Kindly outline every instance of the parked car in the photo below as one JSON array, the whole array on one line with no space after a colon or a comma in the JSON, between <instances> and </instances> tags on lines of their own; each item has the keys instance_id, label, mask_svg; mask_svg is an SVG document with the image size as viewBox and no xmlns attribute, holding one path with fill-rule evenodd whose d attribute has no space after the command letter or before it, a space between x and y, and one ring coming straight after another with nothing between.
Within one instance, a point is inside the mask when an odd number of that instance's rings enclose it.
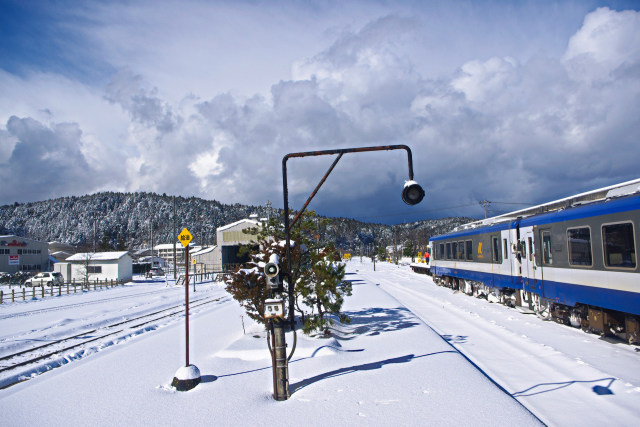
<instances>
[{"instance_id":1,"label":"parked car","mask_svg":"<svg viewBox=\"0 0 640 427\"><path fill-rule=\"evenodd\" d=\"M163 269L158 267L154 267L149 270L146 275L147 278L158 277L166 276L165 275L165 273Z\"/></svg>"},{"instance_id":2,"label":"parked car","mask_svg":"<svg viewBox=\"0 0 640 427\"><path fill-rule=\"evenodd\" d=\"M30 278L25 281L24 285L29 287L36 286L42 286L46 284L47 286L58 285L63 285L64 281L62 274L58 272L41 272Z\"/></svg>"},{"instance_id":3,"label":"parked car","mask_svg":"<svg viewBox=\"0 0 640 427\"><path fill-rule=\"evenodd\" d=\"M9 283L11 276L11 274L4 272L0 272L0 283Z\"/></svg>"}]
</instances>

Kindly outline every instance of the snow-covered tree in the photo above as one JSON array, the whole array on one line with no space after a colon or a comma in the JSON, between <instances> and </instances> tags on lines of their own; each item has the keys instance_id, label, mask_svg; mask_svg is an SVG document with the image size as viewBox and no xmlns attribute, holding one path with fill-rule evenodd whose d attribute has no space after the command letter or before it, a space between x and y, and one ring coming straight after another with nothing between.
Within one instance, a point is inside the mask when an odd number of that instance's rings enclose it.
<instances>
[{"instance_id":1,"label":"snow-covered tree","mask_svg":"<svg viewBox=\"0 0 640 427\"><path fill-rule=\"evenodd\" d=\"M336 320L344 323L350 320L341 310L345 296L351 295L351 284L343 281L345 272L344 266L340 261L339 252L331 245L322 245L320 238L320 229L326 226L326 219L320 218L313 211L304 214L291 232L292 244L290 250L292 264L291 277L285 279L283 298L288 301L289 281L295 284L294 296L296 312L300 314L304 332L309 333L324 329ZM257 321L264 322L264 301L268 295L263 268L272 254L278 254L281 261L281 270L286 270L287 263L284 226L272 218L257 234L261 243L258 252L251 254L251 260L236 270L227 281L227 289L245 308L249 316Z\"/></svg>"}]
</instances>

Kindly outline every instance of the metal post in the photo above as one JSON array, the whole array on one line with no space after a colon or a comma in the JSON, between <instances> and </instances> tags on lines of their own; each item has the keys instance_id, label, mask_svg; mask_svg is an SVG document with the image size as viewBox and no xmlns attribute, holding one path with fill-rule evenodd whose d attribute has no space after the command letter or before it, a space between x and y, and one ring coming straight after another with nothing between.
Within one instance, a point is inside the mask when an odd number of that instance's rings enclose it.
<instances>
[{"instance_id":1,"label":"metal post","mask_svg":"<svg viewBox=\"0 0 640 427\"><path fill-rule=\"evenodd\" d=\"M185 366L189 367L189 264L189 247L190 246L186 245L185 250L185 315L186 349L186 362Z\"/></svg>"},{"instance_id":2,"label":"metal post","mask_svg":"<svg viewBox=\"0 0 640 427\"><path fill-rule=\"evenodd\" d=\"M289 396L289 388L288 367L286 351L286 344L284 327L286 323L282 320L277 318L272 321L273 327L273 352L274 354L273 359L274 363L273 367L275 375L274 382L275 387L274 392L274 398L278 401L288 400Z\"/></svg>"}]
</instances>

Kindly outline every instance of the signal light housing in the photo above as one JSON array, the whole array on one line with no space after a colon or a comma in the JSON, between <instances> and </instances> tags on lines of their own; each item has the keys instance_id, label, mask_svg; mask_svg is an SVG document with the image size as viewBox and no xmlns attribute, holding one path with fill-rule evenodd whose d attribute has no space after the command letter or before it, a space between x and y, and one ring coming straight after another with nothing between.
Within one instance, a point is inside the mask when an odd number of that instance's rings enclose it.
<instances>
[{"instance_id":1,"label":"signal light housing","mask_svg":"<svg viewBox=\"0 0 640 427\"><path fill-rule=\"evenodd\" d=\"M415 205L421 202L425 196L425 192L419 184L415 181L407 181L404 186L402 193L402 200L408 205Z\"/></svg>"}]
</instances>

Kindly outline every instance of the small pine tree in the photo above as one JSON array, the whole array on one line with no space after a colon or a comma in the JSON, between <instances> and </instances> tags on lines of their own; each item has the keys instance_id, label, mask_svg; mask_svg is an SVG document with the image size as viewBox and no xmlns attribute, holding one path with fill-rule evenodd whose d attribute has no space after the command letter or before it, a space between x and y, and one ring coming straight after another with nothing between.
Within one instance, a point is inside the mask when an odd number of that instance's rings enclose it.
<instances>
[{"instance_id":1,"label":"small pine tree","mask_svg":"<svg viewBox=\"0 0 640 427\"><path fill-rule=\"evenodd\" d=\"M349 282L343 282L346 267L341 263L338 251L331 245L323 245L320 241L321 229L326 226L326 220L318 217L314 212L307 212L301 217L300 222L291 232L292 245L290 250L292 263L291 282L296 284L294 292L295 309L301 316L303 330L306 334L325 329L334 322L334 318L343 323L348 323L351 319L341 311L345 296L351 295L352 288ZM249 317L264 324L264 302L268 294L263 268L272 254L278 254L281 261L281 270L286 270L287 265L284 227L273 218L260 230L252 230L260 242L260 250L250 254L251 260L232 273L226 283L228 292L246 309ZM283 296L288 300L288 287L285 283Z\"/></svg>"}]
</instances>

